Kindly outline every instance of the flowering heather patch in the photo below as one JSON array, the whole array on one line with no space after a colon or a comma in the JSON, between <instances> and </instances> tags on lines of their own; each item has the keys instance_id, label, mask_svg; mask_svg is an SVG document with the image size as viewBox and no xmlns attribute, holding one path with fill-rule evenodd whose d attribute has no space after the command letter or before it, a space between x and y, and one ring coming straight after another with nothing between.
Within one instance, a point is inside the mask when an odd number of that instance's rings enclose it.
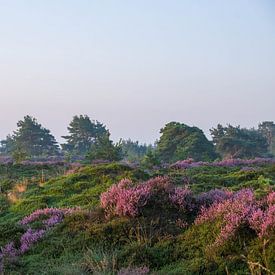
<instances>
[{"instance_id":1,"label":"flowering heather patch","mask_svg":"<svg viewBox=\"0 0 275 275\"><path fill-rule=\"evenodd\" d=\"M155 199L172 205L184 211L191 212L198 209L202 206L209 206L214 203L218 203L231 197L233 193L226 190L215 189L205 193L195 196L188 187L178 187L173 185L170 181L168 177L157 177L139 184L135 184L131 181L127 179L122 180L116 184L112 185L106 192L102 193L100 198L101 206L104 209L107 216L125 216L134 217L140 214L143 207L147 205L149 201Z\"/></svg>"},{"instance_id":2,"label":"flowering heather patch","mask_svg":"<svg viewBox=\"0 0 275 275\"><path fill-rule=\"evenodd\" d=\"M50 160L40 161L25 160L19 163L26 166L30 165L35 166L42 166L46 165L53 166L63 166L67 165L67 163L63 161Z\"/></svg>"},{"instance_id":3,"label":"flowering heather patch","mask_svg":"<svg viewBox=\"0 0 275 275\"><path fill-rule=\"evenodd\" d=\"M201 162L196 162L192 159L188 159L176 162L170 166L171 168L180 169L187 169L191 168L204 166L217 167L232 167L241 166L260 165L271 164L275 164L275 159L273 158L256 158L254 159L229 159L220 161L212 162L205 162L199 161Z\"/></svg>"},{"instance_id":4,"label":"flowering heather patch","mask_svg":"<svg viewBox=\"0 0 275 275\"><path fill-rule=\"evenodd\" d=\"M127 268L122 268L119 272L118 270L118 275L144 275L149 274L149 270L150 271L148 267L144 266L143 267L129 268L131 267Z\"/></svg>"},{"instance_id":5,"label":"flowering heather patch","mask_svg":"<svg viewBox=\"0 0 275 275\"><path fill-rule=\"evenodd\" d=\"M240 227L242 225L246 224L250 215L252 214L255 209L255 204L253 191L249 189L243 189L236 193L230 198L224 201L219 203L215 203L207 209L203 207L201 213L195 221L196 224L200 224L209 221L213 221L217 219L221 217L222 225L221 231L215 242L214 246L219 246L223 244L227 240L233 236Z\"/></svg>"},{"instance_id":6,"label":"flowering heather patch","mask_svg":"<svg viewBox=\"0 0 275 275\"><path fill-rule=\"evenodd\" d=\"M19 250L21 254L22 254L28 251L32 246L35 243L43 237L46 231L47 230L42 229L38 230L33 230L30 228L21 236L20 241L20 248Z\"/></svg>"},{"instance_id":7,"label":"flowering heather patch","mask_svg":"<svg viewBox=\"0 0 275 275\"><path fill-rule=\"evenodd\" d=\"M181 209L183 210L187 210L191 211L195 208L194 197L192 191L186 187L178 187L173 190L173 191L169 196L170 199L173 204L177 206Z\"/></svg>"},{"instance_id":8,"label":"flowering heather patch","mask_svg":"<svg viewBox=\"0 0 275 275\"><path fill-rule=\"evenodd\" d=\"M149 180L136 185L129 180L125 179L114 185L109 188L109 190L101 195L101 207L105 209L107 216L117 215L118 216L125 216L134 217L140 214L140 210L152 199L159 199L164 202L165 200L176 206L186 210L192 210L194 206L193 203L193 197L192 193L189 189L185 188L175 188L171 183L168 177L158 177Z\"/></svg>"},{"instance_id":9,"label":"flowering heather patch","mask_svg":"<svg viewBox=\"0 0 275 275\"><path fill-rule=\"evenodd\" d=\"M275 230L275 205L270 205L265 211L258 209L254 211L249 219L249 223L251 227L252 228L257 232L259 237L262 238L268 238Z\"/></svg>"},{"instance_id":10,"label":"flowering heather patch","mask_svg":"<svg viewBox=\"0 0 275 275\"><path fill-rule=\"evenodd\" d=\"M131 181L126 179L121 180L119 183L113 185L105 192L100 195L101 207L104 209L107 216L125 216L134 217L140 214L143 207L147 205L149 201L155 199L172 205L178 208L182 211L189 212L189 213L203 206L209 206L214 203L218 203L231 197L233 193L228 191L215 189L197 196L194 195L191 190L186 187L177 187L172 184L167 177L158 177L139 184L135 184Z\"/></svg>"},{"instance_id":11,"label":"flowering heather patch","mask_svg":"<svg viewBox=\"0 0 275 275\"><path fill-rule=\"evenodd\" d=\"M275 203L275 191L272 191L267 195L266 200L267 204L270 206L274 205Z\"/></svg>"},{"instance_id":12,"label":"flowering heather patch","mask_svg":"<svg viewBox=\"0 0 275 275\"><path fill-rule=\"evenodd\" d=\"M27 227L27 231L21 236L20 241L19 248L17 249L14 244L14 242L8 243L7 245L0 249L0 275L4 268L4 259L6 259L10 262L15 261L16 257L21 255L28 251L32 246L42 238L43 238L47 231L51 229L54 226L62 222L65 216L70 214L78 210L77 208L73 209L74 208L66 208L62 209L54 208L46 208L44 209L38 209L28 216L24 217L19 223L22 225ZM31 223L37 221L39 221L42 220L42 224L44 228L37 229L35 230L30 227Z\"/></svg>"},{"instance_id":13,"label":"flowering heather patch","mask_svg":"<svg viewBox=\"0 0 275 275\"><path fill-rule=\"evenodd\" d=\"M227 190L215 189L213 189L208 192L206 192L202 193L197 196L197 202L202 206L209 206L213 204L214 203L219 203L231 197L232 197L233 194L234 193Z\"/></svg>"},{"instance_id":14,"label":"flowering heather patch","mask_svg":"<svg viewBox=\"0 0 275 275\"><path fill-rule=\"evenodd\" d=\"M0 249L0 262L5 258L9 259L9 261L11 261L15 260L18 255L18 252L14 245L14 242L11 242L9 243Z\"/></svg>"},{"instance_id":15,"label":"flowering heather patch","mask_svg":"<svg viewBox=\"0 0 275 275\"><path fill-rule=\"evenodd\" d=\"M195 219L195 224L201 224L208 221L214 221L221 218L221 231L215 241L214 246L219 246L224 244L229 239L234 236L241 226L245 226L249 227L257 232L259 237L262 238L263 236L268 237L275 230L275 205L269 205L266 210L260 208L260 203L255 199L253 191L249 189L242 189L223 201L214 203L209 208L202 207L200 215ZM272 197L272 191L266 198Z\"/></svg>"},{"instance_id":16,"label":"flowering heather patch","mask_svg":"<svg viewBox=\"0 0 275 275\"><path fill-rule=\"evenodd\" d=\"M151 197L155 194L169 189L171 185L168 178L164 177L157 177L157 178L149 180L145 182L135 185L129 180L125 179L114 185L110 187L108 191L101 194L101 198L100 199L101 203L101 207L105 209L107 216L117 215L118 216L128 216L133 217L139 215L140 209L146 205Z\"/></svg>"},{"instance_id":17,"label":"flowering heather patch","mask_svg":"<svg viewBox=\"0 0 275 275\"><path fill-rule=\"evenodd\" d=\"M6 165L7 164L12 164L13 162L12 158L11 157L1 156L0 157L0 162L1 166L2 164Z\"/></svg>"},{"instance_id":18,"label":"flowering heather patch","mask_svg":"<svg viewBox=\"0 0 275 275\"><path fill-rule=\"evenodd\" d=\"M13 262L17 259L18 253L18 252L14 245L14 242L11 242L9 243L0 249L0 274L2 274L4 270L4 262L5 260L9 262Z\"/></svg>"},{"instance_id":19,"label":"flowering heather patch","mask_svg":"<svg viewBox=\"0 0 275 275\"><path fill-rule=\"evenodd\" d=\"M45 208L43 209L38 209L28 216L24 217L20 222L21 225L28 225L33 222L39 220L43 218L48 217L48 218L43 220L43 224L48 228L62 222L64 216L68 214L72 213L77 209L67 208L62 209L56 208Z\"/></svg>"}]
</instances>

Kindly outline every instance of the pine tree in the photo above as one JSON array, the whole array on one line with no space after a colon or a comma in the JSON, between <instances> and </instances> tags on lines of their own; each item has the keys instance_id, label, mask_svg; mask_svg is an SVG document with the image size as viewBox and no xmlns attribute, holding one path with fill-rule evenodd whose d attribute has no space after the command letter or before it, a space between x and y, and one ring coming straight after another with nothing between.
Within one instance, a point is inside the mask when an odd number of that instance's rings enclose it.
<instances>
[{"instance_id":1,"label":"pine tree","mask_svg":"<svg viewBox=\"0 0 275 275\"><path fill-rule=\"evenodd\" d=\"M92 145L98 138L107 134L108 132L105 126L101 123L97 121L91 121L87 115L82 115L78 116L74 116L67 129L68 129L69 135L61 137L68 141L64 144L62 144L62 148L64 151L73 155L84 156L89 152Z\"/></svg>"},{"instance_id":2,"label":"pine tree","mask_svg":"<svg viewBox=\"0 0 275 275\"><path fill-rule=\"evenodd\" d=\"M16 159L22 160L26 158L58 155L59 153L59 148L57 143L53 135L51 135L50 131L37 122L35 118L28 115L24 117L24 119L19 121L17 124L18 129L16 130L12 136L8 136L6 140L1 142L6 146L7 153L11 153Z\"/></svg>"}]
</instances>

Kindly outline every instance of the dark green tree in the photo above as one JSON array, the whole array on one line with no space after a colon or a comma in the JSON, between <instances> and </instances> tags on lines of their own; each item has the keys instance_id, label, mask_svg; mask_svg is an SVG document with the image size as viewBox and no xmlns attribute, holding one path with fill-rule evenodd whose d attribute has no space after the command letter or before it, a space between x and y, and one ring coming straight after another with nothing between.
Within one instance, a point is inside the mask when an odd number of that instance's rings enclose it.
<instances>
[{"instance_id":1,"label":"dark green tree","mask_svg":"<svg viewBox=\"0 0 275 275\"><path fill-rule=\"evenodd\" d=\"M67 152L73 155L85 156L90 150L93 143L99 138L109 133L105 126L101 123L97 121L91 121L87 115L81 115L79 116L74 116L67 129L68 129L69 135L65 136L61 136L67 141L62 146L63 151Z\"/></svg>"},{"instance_id":2,"label":"dark green tree","mask_svg":"<svg viewBox=\"0 0 275 275\"><path fill-rule=\"evenodd\" d=\"M114 144L112 140L110 140L110 136L109 132L104 135L99 136L92 144L90 148L90 152L88 153L86 157L89 161L102 160L113 161L117 161L121 160L123 156L121 146L118 142L118 144Z\"/></svg>"},{"instance_id":3,"label":"dark green tree","mask_svg":"<svg viewBox=\"0 0 275 275\"><path fill-rule=\"evenodd\" d=\"M140 145L138 141L135 142L130 139L126 140L121 140L120 144L121 144L122 151L124 156L124 159L131 162L138 162L142 160L142 159L148 151L152 146L151 145L141 144Z\"/></svg>"},{"instance_id":4,"label":"dark green tree","mask_svg":"<svg viewBox=\"0 0 275 275\"><path fill-rule=\"evenodd\" d=\"M160 161L157 156L155 148L154 149L152 145L148 150L144 157L143 158L141 162L142 166L146 169L152 169L160 165Z\"/></svg>"},{"instance_id":5,"label":"dark green tree","mask_svg":"<svg viewBox=\"0 0 275 275\"><path fill-rule=\"evenodd\" d=\"M205 136L202 130L196 127L191 127L187 125L181 123L175 122L171 122L167 124L160 131L161 135L160 139L157 143L156 154L157 158L164 162L173 162L184 159L188 158L192 158L195 160L202 160L206 161L215 159L217 156L214 150L214 146Z\"/></svg>"},{"instance_id":6,"label":"dark green tree","mask_svg":"<svg viewBox=\"0 0 275 275\"><path fill-rule=\"evenodd\" d=\"M26 115L23 120L20 120L17 124L17 129L12 136L8 136L6 140L1 142L4 144L5 152L12 155L16 160L20 161L26 158L59 155L59 148L55 139L53 135L51 135L50 131L37 122L36 118Z\"/></svg>"},{"instance_id":7,"label":"dark green tree","mask_svg":"<svg viewBox=\"0 0 275 275\"><path fill-rule=\"evenodd\" d=\"M14 150L15 145L14 142L13 137L10 135L8 135L4 141L3 139L0 143L0 154L3 155L12 155L12 153Z\"/></svg>"},{"instance_id":8,"label":"dark green tree","mask_svg":"<svg viewBox=\"0 0 275 275\"><path fill-rule=\"evenodd\" d=\"M258 127L259 132L266 138L268 143L269 153L274 156L275 156L275 125L273 121L265 121L261 123L260 123Z\"/></svg>"},{"instance_id":9,"label":"dark green tree","mask_svg":"<svg viewBox=\"0 0 275 275\"><path fill-rule=\"evenodd\" d=\"M229 124L228 126L224 127L220 124L215 128L210 129L211 134L213 138L213 142L216 148L216 151L224 158L242 158L263 157L267 156L268 152L268 145L267 140L258 130L252 129L240 128L240 126L235 127Z\"/></svg>"}]
</instances>

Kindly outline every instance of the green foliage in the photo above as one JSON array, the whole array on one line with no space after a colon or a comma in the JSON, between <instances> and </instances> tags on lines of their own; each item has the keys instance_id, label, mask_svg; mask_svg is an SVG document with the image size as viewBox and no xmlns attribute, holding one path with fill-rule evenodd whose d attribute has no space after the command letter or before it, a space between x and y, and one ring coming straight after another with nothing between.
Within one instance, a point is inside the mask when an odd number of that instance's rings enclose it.
<instances>
[{"instance_id":1,"label":"green foliage","mask_svg":"<svg viewBox=\"0 0 275 275\"><path fill-rule=\"evenodd\" d=\"M7 137L6 141L2 141L2 147L4 144L4 152L12 155L17 162L19 162L27 158L41 156L50 156L59 154L59 148L55 139L48 129L44 128L38 123L36 119L30 116L25 116L23 120L20 120L17 124L18 129L14 133L12 136Z\"/></svg>"},{"instance_id":2,"label":"green foliage","mask_svg":"<svg viewBox=\"0 0 275 275\"><path fill-rule=\"evenodd\" d=\"M263 136L262 133L254 129L250 129L235 127L229 124L228 126L224 127L222 125L218 124L217 128L210 129L211 134L217 151L223 158L244 158L263 157L267 156L268 152L268 143L266 137Z\"/></svg>"},{"instance_id":3,"label":"green foliage","mask_svg":"<svg viewBox=\"0 0 275 275\"><path fill-rule=\"evenodd\" d=\"M1 179L0 182L0 194L3 194L9 192L7 191L11 189L13 185L13 181L11 179L3 178L5 179Z\"/></svg>"},{"instance_id":4,"label":"green foliage","mask_svg":"<svg viewBox=\"0 0 275 275\"><path fill-rule=\"evenodd\" d=\"M209 141L207 139L203 133L203 131L196 127L192 127L176 122L171 122L166 124L164 128L160 130L161 135L160 139L157 143L156 153L159 159L164 162L169 162L171 163L180 160L189 158L193 158L195 160L201 160L206 161L215 159L216 157L213 144Z\"/></svg>"},{"instance_id":5,"label":"green foliage","mask_svg":"<svg viewBox=\"0 0 275 275\"><path fill-rule=\"evenodd\" d=\"M115 274L117 269L116 256L116 252L114 251L105 251L101 246L101 248L97 248L89 249L84 255L82 266L84 270L92 274Z\"/></svg>"},{"instance_id":6,"label":"green foliage","mask_svg":"<svg viewBox=\"0 0 275 275\"><path fill-rule=\"evenodd\" d=\"M259 125L258 129L261 134L267 139L269 152L271 155L275 156L275 125L273 121L265 121L260 124Z\"/></svg>"},{"instance_id":7,"label":"green foliage","mask_svg":"<svg viewBox=\"0 0 275 275\"><path fill-rule=\"evenodd\" d=\"M113 164L92 166L89 166L81 168L75 173L71 175L64 176L50 180L41 186L35 185L29 186L26 192L21 197L12 207L13 211L28 214L35 209L46 207L73 207L80 206L86 208L94 207L99 204L99 200L100 194L113 184L123 178L131 178L135 181L138 177L146 179L147 175L141 171L133 169L127 166L114 163Z\"/></svg>"},{"instance_id":8,"label":"green foliage","mask_svg":"<svg viewBox=\"0 0 275 275\"><path fill-rule=\"evenodd\" d=\"M62 144L63 151L68 153L68 154L80 156L85 156L89 152L92 145L97 139L109 133L105 126L101 123L97 121L91 121L87 115L81 115L79 116L74 116L68 127L69 135L62 137L66 140L66 144Z\"/></svg>"},{"instance_id":9,"label":"green foliage","mask_svg":"<svg viewBox=\"0 0 275 275\"><path fill-rule=\"evenodd\" d=\"M7 198L3 195L0 194L0 214L8 209L9 205Z\"/></svg>"},{"instance_id":10,"label":"green foliage","mask_svg":"<svg viewBox=\"0 0 275 275\"><path fill-rule=\"evenodd\" d=\"M15 145L14 148L14 149L11 154L14 161L18 164L27 159L31 157L23 147L19 145Z\"/></svg>"},{"instance_id":11,"label":"green foliage","mask_svg":"<svg viewBox=\"0 0 275 275\"><path fill-rule=\"evenodd\" d=\"M132 162L140 162L148 151L153 147L151 145L147 146L146 144L139 144L139 142L137 141L135 142L130 139L126 140L121 140L120 145L122 150L122 154L123 154L125 160Z\"/></svg>"},{"instance_id":12,"label":"green foliage","mask_svg":"<svg viewBox=\"0 0 275 275\"><path fill-rule=\"evenodd\" d=\"M13 138L11 135L8 135L5 140L0 141L0 151L1 155L11 155L14 150L14 146L15 146Z\"/></svg>"},{"instance_id":13,"label":"green foliage","mask_svg":"<svg viewBox=\"0 0 275 275\"><path fill-rule=\"evenodd\" d=\"M160 160L159 160L155 150L151 149L150 148L144 157L141 162L142 167L146 169L154 169L154 167L158 167L160 164Z\"/></svg>"},{"instance_id":14,"label":"green foliage","mask_svg":"<svg viewBox=\"0 0 275 275\"><path fill-rule=\"evenodd\" d=\"M270 270L275 270L274 261L274 243L273 236L267 243L255 237L255 233L242 229L233 240L228 242L218 250L209 250L209 244L213 243L220 231L219 221L211 222L198 225L192 225L194 217L178 212L172 207L167 207L168 203L160 197L143 209L141 217L135 218L120 217L107 218L103 210L98 207L100 194L105 191L113 184L124 178L130 178L136 182L148 179L148 175L141 170L116 163L111 164L89 165L79 168L72 174L64 175L65 167L11 165L7 166L0 166L0 174L6 190L10 192L14 187L16 183L24 179L30 181L25 191L18 198L17 202L8 202L5 191L0 197L0 210L2 206L4 211L0 212L0 247L14 239L18 240L24 231L18 222L24 216L39 208L48 207L70 207L81 206L81 210L65 217L63 222L48 232L30 251L19 258L17 262L7 267L7 274L97 274L115 274L123 267L131 267L148 266L153 274L227 274L248 274L250 270L249 262L258 263ZM238 167L201 167L184 170L164 169L159 171L151 170L157 175L169 175L172 181L180 185L188 183L191 189L198 193L212 189L226 187L233 190L237 190L243 187L252 187L257 190L259 198L274 187L275 179L275 165L265 165L254 169L242 170ZM39 179L43 168L46 177L51 179L42 184L36 184L37 180L31 181L32 177ZM179 218L187 221L189 225L186 229L179 227L176 222Z\"/></svg>"},{"instance_id":15,"label":"green foliage","mask_svg":"<svg viewBox=\"0 0 275 275\"><path fill-rule=\"evenodd\" d=\"M238 167L224 168L226 167L200 167L184 170L175 170L171 169L160 171L162 172L157 174L168 174L176 184L182 185L184 183L188 184L193 191L197 193L209 191L213 189L227 188L235 191L239 190L243 188L253 188L256 192L256 194L262 195L267 194L268 190L274 188L275 184L275 165L268 165L263 167L259 167L254 170L243 171Z\"/></svg>"},{"instance_id":16,"label":"green foliage","mask_svg":"<svg viewBox=\"0 0 275 275\"><path fill-rule=\"evenodd\" d=\"M122 150L120 144L113 144L113 140L112 142L109 137L109 133L108 133L96 139L94 143L91 145L90 150L86 158L91 161L101 160L114 161L118 161L122 159Z\"/></svg>"},{"instance_id":17,"label":"green foliage","mask_svg":"<svg viewBox=\"0 0 275 275\"><path fill-rule=\"evenodd\" d=\"M255 270L255 266L257 271L258 269L262 274L265 270L261 266L266 267L268 270L273 271L275 270L275 262L274 258L275 244L275 240L274 235L271 239L267 240L263 240L255 239L251 241L250 248L246 257L244 257L244 260L247 264L251 272L252 271L254 266L254 272ZM268 274L272 274L271 272ZM260 266L257 264L260 264Z\"/></svg>"}]
</instances>

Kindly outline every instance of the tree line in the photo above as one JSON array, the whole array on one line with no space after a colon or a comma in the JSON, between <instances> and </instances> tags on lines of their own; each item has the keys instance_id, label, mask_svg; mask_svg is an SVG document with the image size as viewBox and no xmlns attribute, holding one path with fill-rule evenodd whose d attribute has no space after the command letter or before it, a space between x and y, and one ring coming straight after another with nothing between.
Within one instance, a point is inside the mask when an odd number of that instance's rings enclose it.
<instances>
[{"instance_id":1,"label":"tree line","mask_svg":"<svg viewBox=\"0 0 275 275\"><path fill-rule=\"evenodd\" d=\"M188 158L192 158L197 161L209 161L217 159L235 158L271 157L275 156L275 125L273 121L265 121L259 124L257 129L254 128L250 129L229 125L224 126L219 123L216 128L209 129L213 140L208 140L201 129L177 122L171 122L165 125L160 131L161 137L152 145L141 144L137 141L127 140L121 140L115 143L110 138L110 132L105 125L98 121L92 120L86 115L74 116L68 127L68 134L62 137L66 142L59 145L54 137L49 130L43 127L34 117L28 115L17 123L17 129L0 142L0 155L11 156L17 162L28 159L41 158L46 158L52 156L57 156L65 158L69 161L84 159L89 161L104 160L112 161L125 160L132 162L142 162L148 165L157 165L161 163L169 163Z\"/></svg>"}]
</instances>

